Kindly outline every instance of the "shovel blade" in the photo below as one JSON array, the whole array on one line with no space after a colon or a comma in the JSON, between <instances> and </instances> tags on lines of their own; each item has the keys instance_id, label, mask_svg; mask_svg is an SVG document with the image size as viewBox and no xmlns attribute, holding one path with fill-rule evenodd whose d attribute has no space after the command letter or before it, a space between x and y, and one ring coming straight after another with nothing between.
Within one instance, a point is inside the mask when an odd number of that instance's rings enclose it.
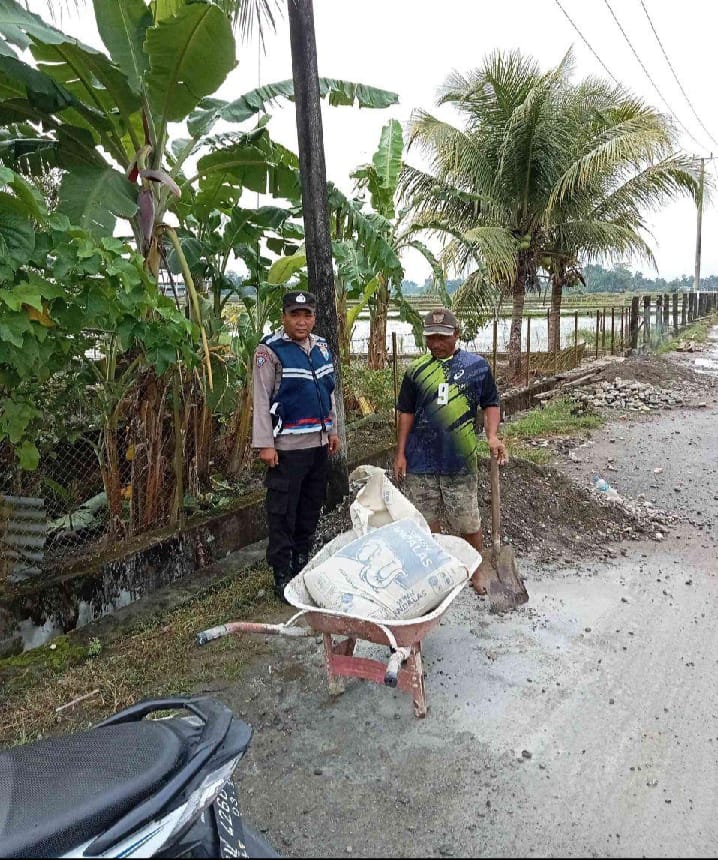
<instances>
[{"instance_id":1,"label":"shovel blade","mask_svg":"<svg viewBox=\"0 0 718 860\"><path fill-rule=\"evenodd\" d=\"M523 579L518 570L518 566L513 551L510 547L502 547L493 559L496 577L490 581L488 591L490 610L499 613L509 611L527 602L529 598Z\"/></svg>"}]
</instances>

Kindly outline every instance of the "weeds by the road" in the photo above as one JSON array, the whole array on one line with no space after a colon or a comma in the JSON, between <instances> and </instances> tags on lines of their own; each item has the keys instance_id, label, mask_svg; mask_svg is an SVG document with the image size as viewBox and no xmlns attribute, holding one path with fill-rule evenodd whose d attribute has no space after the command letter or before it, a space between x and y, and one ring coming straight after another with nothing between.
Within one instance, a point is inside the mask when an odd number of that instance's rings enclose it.
<instances>
[{"instance_id":1,"label":"weeds by the road","mask_svg":"<svg viewBox=\"0 0 718 860\"><path fill-rule=\"evenodd\" d=\"M503 427L502 432L510 456L517 457L539 465L546 465L551 459L551 452L544 448L538 448L525 444L529 440L539 440L560 436L572 436L581 435L584 431L597 428L605 423L605 419L598 414L590 412L576 413L575 404L566 398L547 402L543 407L532 410L516 420L507 422ZM488 445L482 441L480 453L488 457Z\"/></svg>"},{"instance_id":2,"label":"weeds by the road","mask_svg":"<svg viewBox=\"0 0 718 860\"><path fill-rule=\"evenodd\" d=\"M706 342L708 338L708 334L712 326L718 324L718 315L715 315L710 318L701 320L697 322L685 329L677 336L663 342L657 346L655 350L657 354L663 354L674 351L680 348L681 344L691 342L702 344Z\"/></svg>"},{"instance_id":3,"label":"weeds by the road","mask_svg":"<svg viewBox=\"0 0 718 860\"><path fill-rule=\"evenodd\" d=\"M251 653L255 653L262 646L247 636L239 647L234 637L223 638L204 649L197 649L194 638L198 631L235 619L265 616L277 608L271 587L271 574L266 566L258 565L235 576L219 580L184 604L123 629L120 635L110 636L104 641L95 636L88 641L80 630L15 657L0 660L0 684L4 693L0 707L0 746L24 743L54 732L80 729L142 698L186 693L221 685L237 677ZM99 694L58 714L56 708L97 689Z\"/></svg>"},{"instance_id":4,"label":"weeds by the road","mask_svg":"<svg viewBox=\"0 0 718 860\"><path fill-rule=\"evenodd\" d=\"M588 412L577 414L575 403L568 399L556 399L549 402L541 408L532 410L516 420L507 423L503 431L505 438L518 441L528 439L543 438L561 435L577 434L585 430L599 428L606 420L595 413Z\"/></svg>"}]
</instances>

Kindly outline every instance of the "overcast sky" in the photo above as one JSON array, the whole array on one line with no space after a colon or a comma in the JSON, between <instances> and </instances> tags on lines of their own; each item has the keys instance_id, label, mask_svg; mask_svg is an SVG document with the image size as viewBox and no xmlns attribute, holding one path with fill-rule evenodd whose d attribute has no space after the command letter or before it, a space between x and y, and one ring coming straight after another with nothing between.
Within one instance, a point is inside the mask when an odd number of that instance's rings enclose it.
<instances>
[{"instance_id":1,"label":"overcast sky","mask_svg":"<svg viewBox=\"0 0 718 860\"><path fill-rule=\"evenodd\" d=\"M383 111L323 107L327 177L346 190L350 190L349 173L356 166L371 159L383 124L393 117L405 122L415 107L433 108L436 90L452 70L466 71L479 65L487 52L517 48L535 57L544 69L557 64L569 48L574 47L577 80L589 74L608 75L560 9L558 0L369 0L314 0L319 75L358 81L398 92L400 104ZM715 81L716 34L718 30L718 2L710 0L603 0L559 0L611 74L664 112L672 111L680 123L681 144L688 152L707 156L718 151L718 104ZM696 223L695 205L687 200L670 205L651 219L654 249L660 275L668 278L693 273ZM266 53L260 56L256 42L238 46L239 64L218 95L231 99L262 83L292 78L287 17L266 38ZM718 273L718 244L714 241L718 220L714 206L709 201L704 209L702 274ZM293 106L273 109L270 128L274 137L297 151ZM82 15L63 14L62 27L87 42L97 44L89 10ZM407 277L422 282L430 271L418 255L404 259ZM678 79L707 132L700 125L669 68L647 18L644 4ZM612 17L612 8L656 87L648 79ZM41 0L33 0L30 7L39 12ZM708 163L714 177L716 162ZM643 264L645 275L654 274Z\"/></svg>"}]
</instances>

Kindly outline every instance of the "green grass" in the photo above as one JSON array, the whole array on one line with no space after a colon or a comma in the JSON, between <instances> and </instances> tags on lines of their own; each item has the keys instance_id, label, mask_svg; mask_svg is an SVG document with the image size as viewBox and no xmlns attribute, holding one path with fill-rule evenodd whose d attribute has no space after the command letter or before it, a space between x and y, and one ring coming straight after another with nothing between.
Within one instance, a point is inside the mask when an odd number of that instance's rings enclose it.
<instances>
[{"instance_id":1,"label":"green grass","mask_svg":"<svg viewBox=\"0 0 718 860\"><path fill-rule=\"evenodd\" d=\"M551 461L552 457L551 452L544 448L537 448L530 446L521 444L520 442L504 438L505 443L510 457L527 461L537 465L546 465ZM478 444L478 456L484 458L489 458L489 451L488 444L482 440Z\"/></svg>"},{"instance_id":2,"label":"green grass","mask_svg":"<svg viewBox=\"0 0 718 860\"><path fill-rule=\"evenodd\" d=\"M503 424L500 433L506 445L510 457L525 460L537 465L546 465L552 460L552 452L546 448L523 444L528 440L537 440L555 437L576 435L601 426L605 423L605 419L593 412L576 413L574 403L566 398L548 402L544 407L534 409L526 413L516 420ZM489 457L489 449L486 441L480 440L478 446L479 457Z\"/></svg>"},{"instance_id":3,"label":"green grass","mask_svg":"<svg viewBox=\"0 0 718 860\"><path fill-rule=\"evenodd\" d=\"M664 354L668 352L675 351L680 344L689 341L693 341L701 344L706 342L710 328L717 324L718 316L714 316L695 323L684 330L677 337L669 338L658 345L655 350L657 354Z\"/></svg>"},{"instance_id":4,"label":"green grass","mask_svg":"<svg viewBox=\"0 0 718 860\"><path fill-rule=\"evenodd\" d=\"M3 682L3 690L7 692L17 686L23 687L32 684L37 673L62 673L72 666L83 662L91 656L88 646L65 635L54 637L52 642L14 656L0 659L0 678Z\"/></svg>"},{"instance_id":5,"label":"green grass","mask_svg":"<svg viewBox=\"0 0 718 860\"><path fill-rule=\"evenodd\" d=\"M49 644L14 657L0 660L0 687L4 693L0 705L0 746L27 742L54 732L80 728L142 698L193 692L199 688L221 686L240 677L249 657L264 646L258 637L227 637L202 648L196 647L195 638L198 631L232 620L268 618L280 608L273 594L271 573L265 564L259 564L234 576L223 577L184 603L123 626L117 632L101 634L88 640L82 630L56 638ZM98 695L58 713L55 708L98 689Z\"/></svg>"},{"instance_id":6,"label":"green grass","mask_svg":"<svg viewBox=\"0 0 718 860\"><path fill-rule=\"evenodd\" d=\"M503 428L503 435L505 439L512 441L576 434L586 430L593 429L602 426L606 420L594 412L575 413L575 404L569 399L559 399L548 402L543 408L533 409L515 421L508 421Z\"/></svg>"}]
</instances>

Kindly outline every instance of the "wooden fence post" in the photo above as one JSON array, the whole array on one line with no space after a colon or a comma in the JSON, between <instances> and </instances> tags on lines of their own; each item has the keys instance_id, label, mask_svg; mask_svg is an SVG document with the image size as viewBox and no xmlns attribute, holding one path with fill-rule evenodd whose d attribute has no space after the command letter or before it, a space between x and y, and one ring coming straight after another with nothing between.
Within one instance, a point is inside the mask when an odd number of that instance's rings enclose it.
<instances>
[{"instance_id":1,"label":"wooden fence post","mask_svg":"<svg viewBox=\"0 0 718 860\"><path fill-rule=\"evenodd\" d=\"M595 358L598 358L599 350L600 321L601 312L597 308L596 315L596 319L595 342Z\"/></svg>"},{"instance_id":2,"label":"wooden fence post","mask_svg":"<svg viewBox=\"0 0 718 860\"><path fill-rule=\"evenodd\" d=\"M624 337L624 319L625 311L624 307L621 307L620 337L620 350L623 354L625 348Z\"/></svg>"},{"instance_id":3,"label":"wooden fence post","mask_svg":"<svg viewBox=\"0 0 718 860\"><path fill-rule=\"evenodd\" d=\"M656 296L656 323L655 327L656 331L656 338L658 341L662 340L663 334L663 319L662 306L663 298L661 294Z\"/></svg>"},{"instance_id":4,"label":"wooden fence post","mask_svg":"<svg viewBox=\"0 0 718 860\"><path fill-rule=\"evenodd\" d=\"M610 351L612 355L615 354L615 308L611 306L611 342Z\"/></svg>"},{"instance_id":5,"label":"wooden fence post","mask_svg":"<svg viewBox=\"0 0 718 860\"><path fill-rule=\"evenodd\" d=\"M681 296L681 327L685 328L687 324L688 302L688 296L684 291Z\"/></svg>"},{"instance_id":6,"label":"wooden fence post","mask_svg":"<svg viewBox=\"0 0 718 860\"><path fill-rule=\"evenodd\" d=\"M639 297L635 296L631 301L630 326L630 341L632 350L636 350L638 346L639 310Z\"/></svg>"},{"instance_id":7,"label":"wooden fence post","mask_svg":"<svg viewBox=\"0 0 718 860\"><path fill-rule=\"evenodd\" d=\"M602 311L601 332L601 349L605 354L606 342L606 310L604 307Z\"/></svg>"},{"instance_id":8,"label":"wooden fence post","mask_svg":"<svg viewBox=\"0 0 718 860\"><path fill-rule=\"evenodd\" d=\"M578 332L579 324L578 320L579 318L578 311L575 311L574 318L574 343L575 347L574 354L574 366L578 366L579 362L578 343Z\"/></svg>"},{"instance_id":9,"label":"wooden fence post","mask_svg":"<svg viewBox=\"0 0 718 860\"><path fill-rule=\"evenodd\" d=\"M678 332L678 293L674 292L672 296L672 309L673 325L673 329L674 337Z\"/></svg>"},{"instance_id":10,"label":"wooden fence post","mask_svg":"<svg viewBox=\"0 0 718 860\"><path fill-rule=\"evenodd\" d=\"M497 317L494 317L493 324L493 337L492 360L492 370L494 378L496 377L497 355L498 327L498 321Z\"/></svg>"},{"instance_id":11,"label":"wooden fence post","mask_svg":"<svg viewBox=\"0 0 718 860\"><path fill-rule=\"evenodd\" d=\"M550 354L552 341L550 337L551 327L551 312L550 307L547 311L547 350L546 348L547 356L547 361Z\"/></svg>"},{"instance_id":12,"label":"wooden fence post","mask_svg":"<svg viewBox=\"0 0 718 860\"><path fill-rule=\"evenodd\" d=\"M650 336L651 295L644 295L643 300L644 309L643 316L644 322L643 343L648 343Z\"/></svg>"}]
</instances>

